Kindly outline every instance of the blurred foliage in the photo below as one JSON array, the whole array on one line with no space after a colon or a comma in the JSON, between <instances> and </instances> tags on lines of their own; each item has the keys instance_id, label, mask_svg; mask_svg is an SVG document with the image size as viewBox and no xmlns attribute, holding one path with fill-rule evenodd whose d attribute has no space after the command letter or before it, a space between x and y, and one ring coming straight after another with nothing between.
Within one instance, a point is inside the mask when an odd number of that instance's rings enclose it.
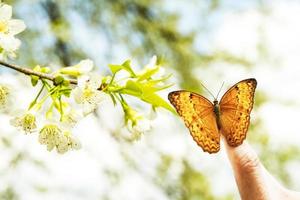
<instances>
[{"instance_id":1,"label":"blurred foliage","mask_svg":"<svg viewBox=\"0 0 300 200\"><path fill-rule=\"evenodd\" d=\"M292 174L288 173L287 167L290 161L295 161L300 160L300 150L299 146L293 145L280 146L276 146L272 145L271 139L263 127L262 121L259 119L253 123L250 127L249 132L252 132L248 136L249 141L255 145L257 150L259 150L259 156L261 161L267 169L285 185L291 188L293 187L292 182Z\"/></svg>"},{"instance_id":2,"label":"blurred foliage","mask_svg":"<svg viewBox=\"0 0 300 200\"><path fill-rule=\"evenodd\" d=\"M15 192L13 188L14 187L8 187L2 191L0 191L0 200L18 200L19 198L17 194Z\"/></svg>"},{"instance_id":3,"label":"blurred foliage","mask_svg":"<svg viewBox=\"0 0 300 200\"><path fill-rule=\"evenodd\" d=\"M163 56L167 66L172 67L178 74L181 88L197 91L201 90L199 80L193 70L197 68L206 68L214 62L223 62L237 64L245 68L251 68L253 61L234 56L224 50L216 50L209 52L201 52L195 45L197 39L205 39L209 30L209 20L217 13L221 11L225 1L218 0L208 1L200 1L192 0L184 3L194 6L199 6L199 16L194 16L199 23L198 29L185 32L180 29L180 12L166 9L167 1L154 0L75 0L71 1L61 0L37 0L33 1L17 0L5 1L15 5L18 18L23 18L29 28L22 35L23 44L20 53L19 64L33 66L38 63L40 64L59 63L66 66L83 58L91 58L101 65L105 63L115 63L121 56L130 56L143 63L154 54ZM171 199L193 200L198 199L219 199L213 194L208 176L193 168L187 160L181 160L182 172L178 180L169 179L168 171L173 164L180 162L167 155L161 155L161 162L157 170L157 177L155 181ZM286 169L289 162L299 158L300 151L298 146L272 147L271 142L260 120L253 121L249 133L249 140L259 151L259 155L262 161L271 172L286 184L291 186L290 177ZM98 35L104 41L105 54L93 44L94 37L88 38L89 48L82 45L76 36L79 31L87 36ZM256 97L255 111L269 99L258 90ZM13 189L9 188L0 192L0 199L16 199ZM267 48L263 42L263 30L259 30L262 35L262 41L257 47L262 55L268 55ZM118 173L111 171L107 171L107 175L111 178L113 183L118 182ZM268 12L263 1L256 0L257 8L264 12ZM17 154L11 159L14 166L23 154ZM3 144L9 147L11 142L6 138L1 138ZM221 199L233 199L233 195L229 194ZM129 159L131 164L135 168L134 160Z\"/></svg>"},{"instance_id":4,"label":"blurred foliage","mask_svg":"<svg viewBox=\"0 0 300 200\"><path fill-rule=\"evenodd\" d=\"M184 161L184 170L180 178L181 179L182 187L180 187L182 191L182 198L180 199L186 200L195 199L211 200L215 199L211 191L211 187L205 175L194 169L187 163L189 162Z\"/></svg>"},{"instance_id":5,"label":"blurred foliage","mask_svg":"<svg viewBox=\"0 0 300 200\"><path fill-rule=\"evenodd\" d=\"M70 65L71 60L76 60L83 57L91 57L90 52L84 51L74 36L79 31L85 27L76 26L70 16L71 15L84 21L89 29L105 39L108 43L108 47L104 55L97 55L97 59L107 60L107 63L115 62L113 59L117 56L119 49L125 49L130 57L133 57L141 62L155 54L163 56L167 66L171 66L179 72L182 88L199 91L199 81L193 71L194 67L206 67L210 64L216 61L224 61L230 63L235 63L250 67L251 62L243 58L236 57L225 51L217 51L205 54L199 52L195 46L197 32L182 33L179 26L180 15L175 12L169 12L165 10L165 1L135 0L95 0L87 1L83 0L69 1L62 1L46 0L34 3L34 8L37 12L37 17L47 17L49 22L48 27L44 25L38 29L36 28L28 29L24 35L25 42L20 53L24 65L24 61L30 65L38 61L43 63L52 62L59 62L64 65ZM205 1L206 4L212 4L207 7L200 11L212 15L218 11L217 1ZM199 22L204 21L208 14L199 17ZM194 0L189 3L197 5ZM23 12L25 15L29 13L30 9L26 12ZM40 42L49 39L44 44ZM92 49L93 43L89 43Z\"/></svg>"},{"instance_id":6,"label":"blurred foliage","mask_svg":"<svg viewBox=\"0 0 300 200\"><path fill-rule=\"evenodd\" d=\"M213 185L209 181L209 176L205 174L194 168L190 165L188 160L184 159L179 163L177 159L176 161L173 158L167 155L162 155L161 158L162 160L161 165L158 166L157 171L158 172L156 181L159 185L159 186L163 188L171 199L186 200L216 200L214 199L222 200L233 199L233 195L229 194L219 197L215 196L212 189ZM178 180L174 180L174 177L167 177L171 176L169 171L176 162L176 166L179 164L184 168L179 176Z\"/></svg>"}]
</instances>

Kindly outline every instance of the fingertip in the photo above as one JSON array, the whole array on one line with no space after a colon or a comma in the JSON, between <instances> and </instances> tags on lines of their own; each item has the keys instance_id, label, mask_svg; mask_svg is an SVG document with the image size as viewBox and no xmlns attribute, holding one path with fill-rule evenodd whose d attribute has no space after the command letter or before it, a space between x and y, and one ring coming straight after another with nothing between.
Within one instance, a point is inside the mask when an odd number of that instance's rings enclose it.
<instances>
[{"instance_id":1,"label":"fingertip","mask_svg":"<svg viewBox=\"0 0 300 200\"><path fill-rule=\"evenodd\" d=\"M233 147L227 144L226 140L223 137L224 144L230 161L233 168L236 169L248 172L253 172L259 168L260 162L258 157L256 153L252 147L245 141L240 145L236 147Z\"/></svg>"}]
</instances>

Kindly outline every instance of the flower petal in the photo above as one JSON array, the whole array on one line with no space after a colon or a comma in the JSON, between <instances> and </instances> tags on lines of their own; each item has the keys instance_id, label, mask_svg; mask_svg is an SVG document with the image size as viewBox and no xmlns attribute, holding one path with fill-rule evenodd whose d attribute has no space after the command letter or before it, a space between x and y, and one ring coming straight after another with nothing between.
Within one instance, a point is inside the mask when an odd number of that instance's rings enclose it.
<instances>
[{"instance_id":1,"label":"flower petal","mask_svg":"<svg viewBox=\"0 0 300 200\"><path fill-rule=\"evenodd\" d=\"M102 82L102 76L98 74L94 74L94 73L90 75L90 78L88 84L90 87L96 90L99 88Z\"/></svg>"},{"instance_id":2,"label":"flower petal","mask_svg":"<svg viewBox=\"0 0 300 200\"><path fill-rule=\"evenodd\" d=\"M84 60L83 60L79 62L76 66L80 71L82 75L83 74L84 74L89 72L93 69L94 65L93 61L88 59Z\"/></svg>"},{"instance_id":3,"label":"flower petal","mask_svg":"<svg viewBox=\"0 0 300 200\"><path fill-rule=\"evenodd\" d=\"M12 19L14 20L9 20L8 23L9 34L11 35L15 35L25 30L26 26L24 22L22 20Z\"/></svg>"},{"instance_id":4,"label":"flower petal","mask_svg":"<svg viewBox=\"0 0 300 200\"><path fill-rule=\"evenodd\" d=\"M83 115L86 116L93 112L97 107L97 105L95 104L91 104L87 102L84 102L83 107Z\"/></svg>"},{"instance_id":5,"label":"flower petal","mask_svg":"<svg viewBox=\"0 0 300 200\"><path fill-rule=\"evenodd\" d=\"M15 51L20 47L21 43L19 39L17 39L14 37L10 35L8 35L0 34L0 47L4 49L6 51L12 52Z\"/></svg>"},{"instance_id":6,"label":"flower petal","mask_svg":"<svg viewBox=\"0 0 300 200\"><path fill-rule=\"evenodd\" d=\"M150 62L144 67L149 68L154 68L156 65L157 61L157 57L155 54L150 60Z\"/></svg>"},{"instance_id":7,"label":"flower petal","mask_svg":"<svg viewBox=\"0 0 300 200\"><path fill-rule=\"evenodd\" d=\"M75 150L79 150L81 148L81 144L79 140L77 139L79 138L73 137L71 139L71 148Z\"/></svg>"},{"instance_id":8,"label":"flower petal","mask_svg":"<svg viewBox=\"0 0 300 200\"><path fill-rule=\"evenodd\" d=\"M82 104L84 100L83 97L83 89L78 86L78 87L75 88L72 92L75 102L79 104Z\"/></svg>"},{"instance_id":9,"label":"flower petal","mask_svg":"<svg viewBox=\"0 0 300 200\"><path fill-rule=\"evenodd\" d=\"M87 75L83 75L81 76L77 79L78 83L78 87L83 88L84 88L86 84L89 79L89 76Z\"/></svg>"},{"instance_id":10,"label":"flower petal","mask_svg":"<svg viewBox=\"0 0 300 200\"><path fill-rule=\"evenodd\" d=\"M12 7L8 5L4 4L1 6L0 7L0 21L7 21L11 19L12 15Z\"/></svg>"}]
</instances>

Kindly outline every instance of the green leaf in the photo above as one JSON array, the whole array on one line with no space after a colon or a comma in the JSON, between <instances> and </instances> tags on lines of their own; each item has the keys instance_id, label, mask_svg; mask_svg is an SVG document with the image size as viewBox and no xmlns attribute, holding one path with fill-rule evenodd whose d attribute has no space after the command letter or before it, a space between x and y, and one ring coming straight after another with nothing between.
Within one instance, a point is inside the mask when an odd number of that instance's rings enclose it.
<instances>
[{"instance_id":1,"label":"green leaf","mask_svg":"<svg viewBox=\"0 0 300 200\"><path fill-rule=\"evenodd\" d=\"M169 74L169 75L162 77L159 79L154 79L146 81L149 83L153 83L156 84L160 82L163 82L170 78L172 75L173 74Z\"/></svg>"},{"instance_id":2,"label":"green leaf","mask_svg":"<svg viewBox=\"0 0 300 200\"><path fill-rule=\"evenodd\" d=\"M32 69L37 72L41 72L41 67L38 65L37 65Z\"/></svg>"},{"instance_id":3,"label":"green leaf","mask_svg":"<svg viewBox=\"0 0 300 200\"><path fill-rule=\"evenodd\" d=\"M64 86L68 87L70 85L70 81L68 80L64 80L62 84Z\"/></svg>"},{"instance_id":4,"label":"green leaf","mask_svg":"<svg viewBox=\"0 0 300 200\"><path fill-rule=\"evenodd\" d=\"M42 67L40 70L40 72L44 73L48 73L52 71L51 70L49 67Z\"/></svg>"},{"instance_id":5,"label":"green leaf","mask_svg":"<svg viewBox=\"0 0 300 200\"><path fill-rule=\"evenodd\" d=\"M40 77L32 75L30 76L31 78L31 82L32 86L36 86L38 82L39 78ZM38 65L34 67L33 70L37 72L41 72L41 67Z\"/></svg>"},{"instance_id":6,"label":"green leaf","mask_svg":"<svg viewBox=\"0 0 300 200\"><path fill-rule=\"evenodd\" d=\"M158 94L154 93L158 90L154 89L156 88L150 87L146 84L148 83L144 83L136 82L132 80L128 80L125 87L121 91L120 89L120 93L126 94L130 95L135 96L148 103L155 107L162 107L170 111L175 114L177 114L176 113L172 106L158 95Z\"/></svg>"},{"instance_id":7,"label":"green leaf","mask_svg":"<svg viewBox=\"0 0 300 200\"><path fill-rule=\"evenodd\" d=\"M65 88L60 90L60 94L66 96L66 97L70 97L71 91L73 91L69 88Z\"/></svg>"},{"instance_id":8,"label":"green leaf","mask_svg":"<svg viewBox=\"0 0 300 200\"><path fill-rule=\"evenodd\" d=\"M153 68L145 69L144 72L143 72L139 75L138 76L138 81L141 81L149 79L153 75L159 71L160 66L157 65Z\"/></svg>"},{"instance_id":9,"label":"green leaf","mask_svg":"<svg viewBox=\"0 0 300 200\"><path fill-rule=\"evenodd\" d=\"M132 69L131 66L131 61L130 60L126 60L122 65L124 69L130 73L132 77L136 77L136 75Z\"/></svg>"},{"instance_id":10,"label":"green leaf","mask_svg":"<svg viewBox=\"0 0 300 200\"><path fill-rule=\"evenodd\" d=\"M135 91L141 93L143 92L140 86L142 85L132 80L128 80L126 83L125 87L130 90Z\"/></svg>"},{"instance_id":11,"label":"green leaf","mask_svg":"<svg viewBox=\"0 0 300 200\"><path fill-rule=\"evenodd\" d=\"M141 97L142 100L151 104L152 106L157 107L162 107L168 110L174 114L177 115L176 111L174 109L171 105L158 95L154 93L143 93L143 95Z\"/></svg>"},{"instance_id":12,"label":"green leaf","mask_svg":"<svg viewBox=\"0 0 300 200\"><path fill-rule=\"evenodd\" d=\"M112 73L114 74L123 69L123 66L121 65L117 65L109 64L109 67Z\"/></svg>"},{"instance_id":13,"label":"green leaf","mask_svg":"<svg viewBox=\"0 0 300 200\"><path fill-rule=\"evenodd\" d=\"M127 71L131 76L132 77L136 77L136 75L132 69L131 67L131 63L130 65L131 61L129 60L126 61L121 65L110 64L109 67L112 73L115 74L120 71L123 70Z\"/></svg>"},{"instance_id":14,"label":"green leaf","mask_svg":"<svg viewBox=\"0 0 300 200\"><path fill-rule=\"evenodd\" d=\"M147 89L155 92L163 90L168 88L174 85L172 84L165 85L161 84L160 86L156 85L160 82L161 82L162 78L161 80L148 80L147 82L143 83L141 83L145 89L146 87Z\"/></svg>"},{"instance_id":15,"label":"green leaf","mask_svg":"<svg viewBox=\"0 0 300 200\"><path fill-rule=\"evenodd\" d=\"M64 81L64 77L60 75L59 75L55 77L54 80L54 85L59 85L63 83Z\"/></svg>"},{"instance_id":16,"label":"green leaf","mask_svg":"<svg viewBox=\"0 0 300 200\"><path fill-rule=\"evenodd\" d=\"M120 89L119 92L125 94L131 95L134 96L139 97L141 96L143 92L141 88L138 83L131 80L128 80L126 83L125 87Z\"/></svg>"},{"instance_id":17,"label":"green leaf","mask_svg":"<svg viewBox=\"0 0 300 200\"><path fill-rule=\"evenodd\" d=\"M36 100L35 100L31 102L28 109L29 110L36 104Z\"/></svg>"},{"instance_id":18,"label":"green leaf","mask_svg":"<svg viewBox=\"0 0 300 200\"><path fill-rule=\"evenodd\" d=\"M34 88L37 84L39 79L39 78L40 77L32 75L30 76L31 78L31 83Z\"/></svg>"}]
</instances>

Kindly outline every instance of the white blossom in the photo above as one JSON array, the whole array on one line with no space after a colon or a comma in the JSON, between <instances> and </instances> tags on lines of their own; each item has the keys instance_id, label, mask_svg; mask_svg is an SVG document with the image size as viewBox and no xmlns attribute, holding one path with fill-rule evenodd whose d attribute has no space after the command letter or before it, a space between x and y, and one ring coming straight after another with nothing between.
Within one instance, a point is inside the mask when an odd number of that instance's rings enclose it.
<instances>
[{"instance_id":1,"label":"white blossom","mask_svg":"<svg viewBox=\"0 0 300 200\"><path fill-rule=\"evenodd\" d=\"M151 126L150 121L143 116L127 105L123 105L123 107L125 114L125 121L127 128L132 134L130 138L130 140L138 140L141 136L144 133L150 130L151 128Z\"/></svg>"},{"instance_id":2,"label":"white blossom","mask_svg":"<svg viewBox=\"0 0 300 200\"><path fill-rule=\"evenodd\" d=\"M1 60L6 59L7 56L11 57L15 57L15 51L19 48L21 43L20 40L16 39L14 36L19 33L23 31L26 27L23 21L15 19L11 19L12 15L12 7L8 5L4 4L0 4L0 58Z\"/></svg>"},{"instance_id":3,"label":"white blossom","mask_svg":"<svg viewBox=\"0 0 300 200\"><path fill-rule=\"evenodd\" d=\"M69 135L68 135L64 133L63 133L59 135L58 140L56 145L56 149L58 153L63 154L67 152L70 148L69 147Z\"/></svg>"},{"instance_id":4,"label":"white blossom","mask_svg":"<svg viewBox=\"0 0 300 200\"><path fill-rule=\"evenodd\" d=\"M1 86L0 84L0 109L4 108L4 106L5 108L8 102L9 96L9 89L5 86Z\"/></svg>"},{"instance_id":5,"label":"white blossom","mask_svg":"<svg viewBox=\"0 0 300 200\"><path fill-rule=\"evenodd\" d=\"M79 150L81 148L81 144L79 140L77 139L79 138L74 137L70 137L70 144L69 144L72 149L75 150Z\"/></svg>"},{"instance_id":6,"label":"white blossom","mask_svg":"<svg viewBox=\"0 0 300 200\"><path fill-rule=\"evenodd\" d=\"M66 111L63 116L61 122L65 127L69 127L72 128L76 125L79 120L83 118L82 114L76 110L72 109L68 109L70 110Z\"/></svg>"},{"instance_id":7,"label":"white blossom","mask_svg":"<svg viewBox=\"0 0 300 200\"><path fill-rule=\"evenodd\" d=\"M36 118L34 114L30 112L26 112L25 114L18 116L11 120L10 119L10 124L24 131L25 133L25 134L34 132L35 131L37 127L36 122Z\"/></svg>"},{"instance_id":8,"label":"white blossom","mask_svg":"<svg viewBox=\"0 0 300 200\"><path fill-rule=\"evenodd\" d=\"M14 58L16 57L16 53L15 53L19 48L21 44L20 40L17 39L13 36L9 35L5 35L0 33L0 60L4 60L8 57Z\"/></svg>"},{"instance_id":9,"label":"white blossom","mask_svg":"<svg viewBox=\"0 0 300 200\"><path fill-rule=\"evenodd\" d=\"M101 84L101 76L99 76L95 74L94 74L89 77L85 76L80 77L78 80L78 85L73 91L73 95L76 102L83 105L83 113L85 116L89 114L95 110L101 102L107 99L108 95L105 93L99 90L99 88Z\"/></svg>"},{"instance_id":10,"label":"white blossom","mask_svg":"<svg viewBox=\"0 0 300 200\"><path fill-rule=\"evenodd\" d=\"M70 150L76 150L80 149L81 146L79 141L73 136L72 135L70 131L63 131L55 124L47 124L40 130L39 137L39 142L42 144L47 146L47 151L51 151L55 148L58 153L63 154Z\"/></svg>"},{"instance_id":11,"label":"white blossom","mask_svg":"<svg viewBox=\"0 0 300 200\"><path fill-rule=\"evenodd\" d=\"M128 130L134 134L135 135L140 135L150 130L151 128L151 124L149 120L145 118L140 115L138 116L140 117L134 120L130 120L127 122L127 126Z\"/></svg>"},{"instance_id":12,"label":"white blossom","mask_svg":"<svg viewBox=\"0 0 300 200\"><path fill-rule=\"evenodd\" d=\"M5 34L14 35L15 35L23 31L26 27L26 26L22 20L15 19L11 19L12 15L12 7L6 4L0 4L0 32Z\"/></svg>"},{"instance_id":13,"label":"white blossom","mask_svg":"<svg viewBox=\"0 0 300 200\"><path fill-rule=\"evenodd\" d=\"M0 4L0 33L14 36L15 35L23 31L26 27L26 26L22 20L12 19L11 20L12 14L12 7L8 5L4 4Z\"/></svg>"},{"instance_id":14,"label":"white blossom","mask_svg":"<svg viewBox=\"0 0 300 200\"><path fill-rule=\"evenodd\" d=\"M165 70L161 65L157 63L157 57L155 56L153 56L149 62L150 63L146 64L142 71L138 74L138 81L142 81L146 79L153 78L151 79L155 78L160 79L165 76Z\"/></svg>"},{"instance_id":15,"label":"white blossom","mask_svg":"<svg viewBox=\"0 0 300 200\"><path fill-rule=\"evenodd\" d=\"M144 67L147 69L151 69L156 67L157 61L157 56L155 55L150 59L149 63Z\"/></svg>"},{"instance_id":16,"label":"white blossom","mask_svg":"<svg viewBox=\"0 0 300 200\"><path fill-rule=\"evenodd\" d=\"M88 74L93 69L94 65L93 61L91 60L87 59L79 62L78 64L71 66L63 68L60 69L60 73L65 74L71 75L76 77L79 76Z\"/></svg>"},{"instance_id":17,"label":"white blossom","mask_svg":"<svg viewBox=\"0 0 300 200\"><path fill-rule=\"evenodd\" d=\"M149 120L145 118L142 118L138 120L135 126L132 127L132 128L134 131L143 133L149 131L151 129L151 125Z\"/></svg>"}]
</instances>

